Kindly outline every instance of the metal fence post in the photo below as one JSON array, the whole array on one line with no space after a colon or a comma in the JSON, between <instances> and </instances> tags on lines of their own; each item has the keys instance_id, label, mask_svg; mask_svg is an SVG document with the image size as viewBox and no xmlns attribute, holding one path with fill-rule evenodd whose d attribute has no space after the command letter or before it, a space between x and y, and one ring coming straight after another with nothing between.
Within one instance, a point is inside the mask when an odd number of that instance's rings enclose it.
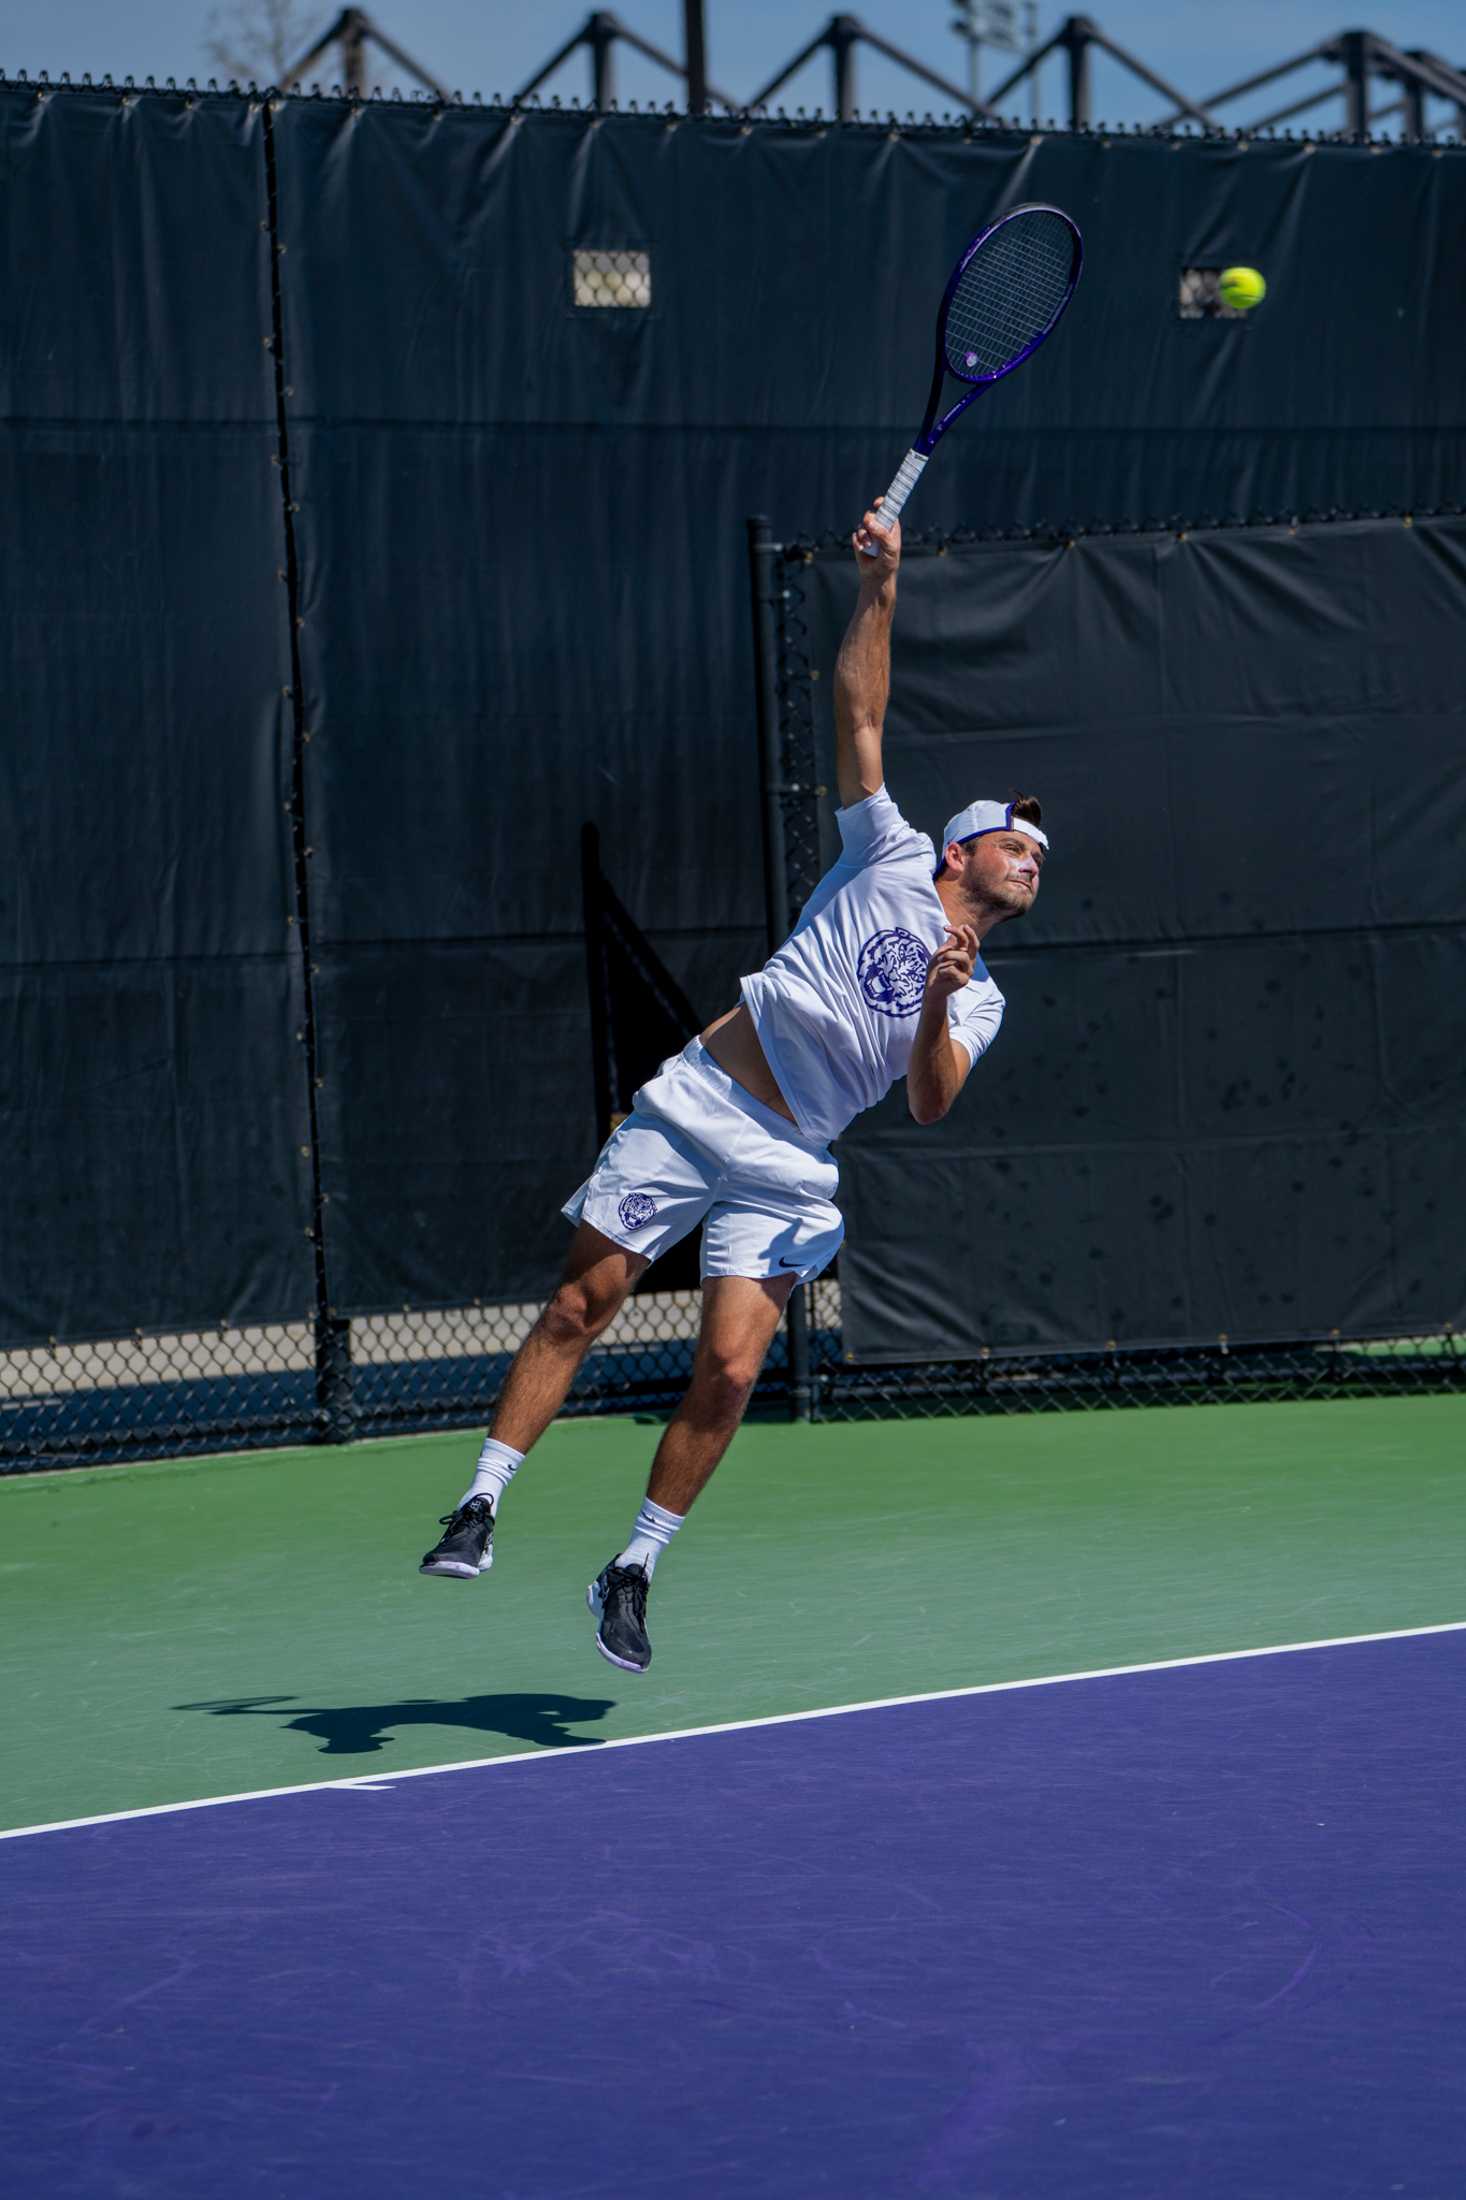
<instances>
[{"instance_id":1,"label":"metal fence post","mask_svg":"<svg viewBox=\"0 0 1466 2200\"><path fill-rule=\"evenodd\" d=\"M315 1333L316 1403L328 1441L345 1443L354 1439L356 1419L349 1319L327 1310L317 1313Z\"/></svg>"},{"instance_id":2,"label":"metal fence post","mask_svg":"<svg viewBox=\"0 0 1466 2200\"><path fill-rule=\"evenodd\" d=\"M1075 130L1087 129L1090 125L1092 106L1092 67L1091 44L1093 26L1087 17L1075 16L1067 19L1059 35L1067 53L1070 118L1070 127Z\"/></svg>"},{"instance_id":3,"label":"metal fence post","mask_svg":"<svg viewBox=\"0 0 1466 2200\"><path fill-rule=\"evenodd\" d=\"M598 828L586 821L581 832L582 889L587 966L597 1144L603 1144L610 1135L616 1101L609 1007L609 981L601 906L601 877Z\"/></svg>"},{"instance_id":4,"label":"metal fence post","mask_svg":"<svg viewBox=\"0 0 1466 2200\"><path fill-rule=\"evenodd\" d=\"M695 115L705 114L708 105L705 0L684 0L684 53L687 89L686 94L688 113Z\"/></svg>"},{"instance_id":5,"label":"metal fence post","mask_svg":"<svg viewBox=\"0 0 1466 2200\"><path fill-rule=\"evenodd\" d=\"M753 626L756 708L759 750L767 938L770 954L786 940L791 926L783 797L784 792L778 695L778 563L781 547L772 540L768 519L757 515L747 520ZM809 1289L801 1284L792 1293L788 1306L790 1417L801 1422L811 1419Z\"/></svg>"},{"instance_id":6,"label":"metal fence post","mask_svg":"<svg viewBox=\"0 0 1466 2200\"><path fill-rule=\"evenodd\" d=\"M835 113L841 122L857 120L856 57L861 35L861 26L857 18L847 14L831 17L826 34L833 58Z\"/></svg>"},{"instance_id":7,"label":"metal fence post","mask_svg":"<svg viewBox=\"0 0 1466 2200\"><path fill-rule=\"evenodd\" d=\"M619 27L614 16L604 11L597 11L588 18L584 33L590 45L592 55L593 105L603 113L615 104L615 43Z\"/></svg>"},{"instance_id":8,"label":"metal fence post","mask_svg":"<svg viewBox=\"0 0 1466 2200\"><path fill-rule=\"evenodd\" d=\"M294 907L289 919L299 968L302 1063L308 1137L304 1149L309 1161L315 1302L313 1322L317 1442L348 1442L355 1433L349 1320L339 1316L331 1300L326 1244L326 1208L318 1095L324 1084L318 1045L311 887L311 847L307 830L306 689L300 635L304 623L290 437L283 295L280 268L278 169L272 101L263 101L261 121L266 174L272 322L271 343L276 403L276 466L280 499L289 642L290 683L282 698L289 705L290 793L288 804L293 855Z\"/></svg>"},{"instance_id":9,"label":"metal fence post","mask_svg":"<svg viewBox=\"0 0 1466 2200\"><path fill-rule=\"evenodd\" d=\"M1350 31L1342 34L1339 42L1345 75L1346 113L1346 127L1350 135L1361 138L1368 132L1370 87L1371 40L1368 32Z\"/></svg>"}]
</instances>

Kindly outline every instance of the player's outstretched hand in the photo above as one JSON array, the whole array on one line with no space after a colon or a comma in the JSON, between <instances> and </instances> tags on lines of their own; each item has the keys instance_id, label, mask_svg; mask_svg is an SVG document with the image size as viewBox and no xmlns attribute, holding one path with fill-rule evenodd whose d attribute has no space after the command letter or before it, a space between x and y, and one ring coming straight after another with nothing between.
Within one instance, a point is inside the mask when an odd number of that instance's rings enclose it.
<instances>
[{"instance_id":1,"label":"player's outstretched hand","mask_svg":"<svg viewBox=\"0 0 1466 2200\"><path fill-rule=\"evenodd\" d=\"M926 974L925 993L928 998L942 1000L960 990L971 981L979 947L978 936L974 927L965 924L954 928L948 925L948 942L931 957Z\"/></svg>"},{"instance_id":2,"label":"player's outstretched hand","mask_svg":"<svg viewBox=\"0 0 1466 2200\"><path fill-rule=\"evenodd\" d=\"M878 581L895 575L899 567L901 555L901 531L899 517L887 523L880 522L880 507L885 499L878 497L851 538L861 579Z\"/></svg>"}]
</instances>

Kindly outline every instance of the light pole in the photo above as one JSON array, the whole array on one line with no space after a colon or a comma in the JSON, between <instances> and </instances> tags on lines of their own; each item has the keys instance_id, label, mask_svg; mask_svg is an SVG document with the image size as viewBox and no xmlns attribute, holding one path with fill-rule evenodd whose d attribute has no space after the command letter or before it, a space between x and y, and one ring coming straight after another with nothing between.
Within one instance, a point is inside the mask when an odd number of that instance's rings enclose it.
<instances>
[{"instance_id":1,"label":"light pole","mask_svg":"<svg viewBox=\"0 0 1466 2200\"><path fill-rule=\"evenodd\" d=\"M953 0L954 11L951 28L967 47L969 100L975 112L980 102L980 52L983 44L1014 54L1033 53L1037 44L1037 0Z\"/></svg>"}]
</instances>

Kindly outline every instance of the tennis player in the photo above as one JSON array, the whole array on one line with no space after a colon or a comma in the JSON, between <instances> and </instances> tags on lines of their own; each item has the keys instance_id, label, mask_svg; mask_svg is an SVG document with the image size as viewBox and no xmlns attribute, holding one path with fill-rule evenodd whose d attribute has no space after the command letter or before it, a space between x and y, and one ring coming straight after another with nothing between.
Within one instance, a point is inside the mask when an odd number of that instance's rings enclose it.
<instances>
[{"instance_id":1,"label":"tennis player","mask_svg":"<svg viewBox=\"0 0 1466 2200\"><path fill-rule=\"evenodd\" d=\"M509 1483L562 1404L584 1356L652 1261L701 1223L702 1318L689 1390L659 1441L644 1502L628 1539L586 1592L602 1656L630 1673L650 1665L645 1609L654 1568L735 1435L791 1292L827 1267L844 1235L830 1142L904 1074L912 1117L925 1126L943 1118L999 1029L1004 1000L979 957L985 935L1033 906L1048 845L1036 800L975 801L947 821L940 861L931 841L908 824L883 786L882 740L901 543L899 522L883 529L874 508L852 538L861 583L838 657L834 687L842 856L815 888L789 941L741 986L741 1001L659 1068L562 1212L576 1225L563 1279L512 1364L471 1484L420 1571L469 1580L491 1567L497 1514Z\"/></svg>"}]
</instances>

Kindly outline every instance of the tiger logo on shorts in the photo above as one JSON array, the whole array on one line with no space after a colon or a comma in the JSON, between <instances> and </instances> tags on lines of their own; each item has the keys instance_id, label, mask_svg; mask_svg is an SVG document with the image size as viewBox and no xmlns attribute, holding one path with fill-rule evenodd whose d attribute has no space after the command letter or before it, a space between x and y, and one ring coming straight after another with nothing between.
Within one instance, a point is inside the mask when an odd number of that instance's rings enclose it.
<instances>
[{"instance_id":1,"label":"tiger logo on shorts","mask_svg":"<svg viewBox=\"0 0 1466 2200\"><path fill-rule=\"evenodd\" d=\"M911 932L898 928L875 934L863 944L858 957L857 976L865 1000L876 1012L902 1018L917 1012L921 1006L930 951Z\"/></svg>"},{"instance_id":2,"label":"tiger logo on shorts","mask_svg":"<svg viewBox=\"0 0 1466 2200\"><path fill-rule=\"evenodd\" d=\"M657 1211L655 1203L649 1196L639 1192L632 1192L623 1197L619 1204L618 1213L623 1227L629 1230L640 1228L653 1219Z\"/></svg>"}]
</instances>

